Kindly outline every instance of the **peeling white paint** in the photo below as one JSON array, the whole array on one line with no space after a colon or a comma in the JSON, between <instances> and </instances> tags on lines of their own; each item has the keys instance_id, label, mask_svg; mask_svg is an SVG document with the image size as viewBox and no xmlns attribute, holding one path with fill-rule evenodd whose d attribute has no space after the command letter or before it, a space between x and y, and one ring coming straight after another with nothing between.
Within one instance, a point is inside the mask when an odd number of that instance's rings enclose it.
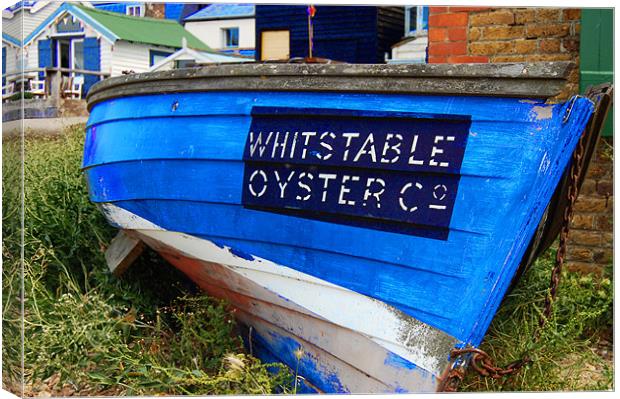
<instances>
[{"instance_id":1,"label":"peeling white paint","mask_svg":"<svg viewBox=\"0 0 620 399\"><path fill-rule=\"evenodd\" d=\"M256 257L252 261L233 255L228 248L218 246L207 240L176 232L167 231L145 219L111 204L100 206L111 223L123 229L136 230L140 233L173 248L191 258L217 263L306 309L310 312L335 324L365 335L377 344L439 377L445 369L449 353L457 342L455 338L412 317L385 303L290 268Z\"/></svg>"}]
</instances>

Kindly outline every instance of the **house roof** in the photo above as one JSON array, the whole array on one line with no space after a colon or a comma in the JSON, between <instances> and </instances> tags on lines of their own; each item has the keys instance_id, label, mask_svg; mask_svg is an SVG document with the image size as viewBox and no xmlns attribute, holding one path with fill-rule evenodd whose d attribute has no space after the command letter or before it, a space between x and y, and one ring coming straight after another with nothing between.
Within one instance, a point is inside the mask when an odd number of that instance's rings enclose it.
<instances>
[{"instance_id":1,"label":"house roof","mask_svg":"<svg viewBox=\"0 0 620 399\"><path fill-rule=\"evenodd\" d=\"M254 58L249 58L237 56L232 56L223 54L208 52L200 52L185 47L181 49L162 60L161 60L150 68L149 71L156 71L168 63L178 59L192 59L199 63L232 63L253 62Z\"/></svg>"},{"instance_id":2,"label":"house roof","mask_svg":"<svg viewBox=\"0 0 620 399\"><path fill-rule=\"evenodd\" d=\"M178 48L182 47L183 38L187 39L187 47L204 51L211 51L213 50L188 31L176 21L171 20L143 17L135 17L112 12L105 11L93 8L89 8L79 5L73 6L109 31L119 40L124 40L133 42L153 44L162 46ZM96 30L98 26L93 26Z\"/></svg>"},{"instance_id":3,"label":"house roof","mask_svg":"<svg viewBox=\"0 0 620 399\"><path fill-rule=\"evenodd\" d=\"M2 40L7 42L17 47L21 46L21 42L17 39L4 32L2 32Z\"/></svg>"},{"instance_id":4,"label":"house roof","mask_svg":"<svg viewBox=\"0 0 620 399\"><path fill-rule=\"evenodd\" d=\"M253 17L255 14L255 6L251 4L213 4L192 14L185 18L184 21L199 21L204 20L225 19L240 18Z\"/></svg>"}]
</instances>

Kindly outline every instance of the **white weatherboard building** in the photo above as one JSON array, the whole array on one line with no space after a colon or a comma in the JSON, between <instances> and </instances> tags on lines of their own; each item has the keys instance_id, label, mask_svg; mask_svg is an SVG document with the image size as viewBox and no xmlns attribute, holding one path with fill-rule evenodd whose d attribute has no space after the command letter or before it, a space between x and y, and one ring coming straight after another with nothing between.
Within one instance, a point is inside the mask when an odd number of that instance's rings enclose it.
<instances>
[{"instance_id":1,"label":"white weatherboard building","mask_svg":"<svg viewBox=\"0 0 620 399\"><path fill-rule=\"evenodd\" d=\"M116 76L125 73L138 73L148 71L156 64L183 48L203 53L214 53L212 49L174 20L132 16L100 10L87 3L27 2L13 10L9 9L3 11L3 88L20 75L16 73L24 69L27 81L37 79L42 81L45 74L41 69L50 67L65 68L63 75L83 80L83 95L102 77ZM220 54L216 62L238 62L238 57L230 57ZM24 35L20 33L22 18L24 22ZM93 71L92 75L84 71Z\"/></svg>"},{"instance_id":2,"label":"white weatherboard building","mask_svg":"<svg viewBox=\"0 0 620 399\"><path fill-rule=\"evenodd\" d=\"M185 28L213 49L230 54L237 54L254 58L255 42L255 6L251 4L213 4L184 18L184 24Z\"/></svg>"}]
</instances>

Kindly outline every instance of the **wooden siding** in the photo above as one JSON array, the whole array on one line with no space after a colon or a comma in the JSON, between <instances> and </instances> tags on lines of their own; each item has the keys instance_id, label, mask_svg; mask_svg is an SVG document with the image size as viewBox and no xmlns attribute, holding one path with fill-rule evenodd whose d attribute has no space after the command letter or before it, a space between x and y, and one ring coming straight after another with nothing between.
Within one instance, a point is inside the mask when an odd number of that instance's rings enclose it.
<instances>
[{"instance_id":1,"label":"wooden siding","mask_svg":"<svg viewBox=\"0 0 620 399\"><path fill-rule=\"evenodd\" d=\"M110 73L112 72L112 56L113 58L112 49L112 44L105 40L100 40L100 66L101 72Z\"/></svg>"},{"instance_id":2,"label":"wooden siding","mask_svg":"<svg viewBox=\"0 0 620 399\"><path fill-rule=\"evenodd\" d=\"M3 74L14 72L17 70L17 61L19 48L7 44L3 42L3 47L5 52L6 62L6 70L3 70Z\"/></svg>"},{"instance_id":3,"label":"wooden siding","mask_svg":"<svg viewBox=\"0 0 620 399\"><path fill-rule=\"evenodd\" d=\"M4 32L17 39L22 40L30 34L47 18L63 4L62 2L50 2L48 5L38 10L37 12L33 13L28 10L22 10L15 12L13 18L3 18L2 23L2 28ZM22 35L22 19L23 21L23 38Z\"/></svg>"},{"instance_id":4,"label":"wooden siding","mask_svg":"<svg viewBox=\"0 0 620 399\"><path fill-rule=\"evenodd\" d=\"M378 40L377 45L377 59L385 60L385 53L389 53L391 50L391 46L401 40L404 34L404 11L403 7L378 7L377 18L377 36Z\"/></svg>"},{"instance_id":5,"label":"wooden siding","mask_svg":"<svg viewBox=\"0 0 620 399\"><path fill-rule=\"evenodd\" d=\"M150 57L149 50L168 52L172 55L177 49L133 43L131 43L124 41L118 41L114 46L112 53L111 66L111 75L116 76L121 75L123 71L128 70L134 71L136 73L146 72L150 67Z\"/></svg>"},{"instance_id":6,"label":"wooden siding","mask_svg":"<svg viewBox=\"0 0 620 399\"><path fill-rule=\"evenodd\" d=\"M354 63L379 63L384 62L384 52L389 50L390 46L398 41L402 35L404 24L402 7L398 12L399 7L385 7L385 11L378 12L384 7L362 6L317 6L317 11L313 20L314 30L314 49L313 56ZM256 37L257 49L256 58L261 59L261 32L265 30L278 30L287 29L291 31L290 54L291 58L308 56L308 30L306 6L267 6L257 5L256 10Z\"/></svg>"}]
</instances>

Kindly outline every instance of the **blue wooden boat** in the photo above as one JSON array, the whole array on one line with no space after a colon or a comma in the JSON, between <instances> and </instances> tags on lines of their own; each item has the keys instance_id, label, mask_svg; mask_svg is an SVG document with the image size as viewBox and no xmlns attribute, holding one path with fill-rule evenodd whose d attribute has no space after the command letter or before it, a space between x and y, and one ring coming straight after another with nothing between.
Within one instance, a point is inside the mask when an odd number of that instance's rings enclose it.
<instances>
[{"instance_id":1,"label":"blue wooden boat","mask_svg":"<svg viewBox=\"0 0 620 399\"><path fill-rule=\"evenodd\" d=\"M439 390L453 362L449 355L452 348L479 345L520 264L594 108L591 100L578 96L559 104L548 100L560 92L572 64L558 63L478 65L355 65L261 64L231 65L123 76L102 81L90 90L83 165L92 201L98 204L110 223L149 245L211 295L229 300L242 324L248 326L254 354L264 359L285 362L305 378L305 387L321 392L418 392Z\"/></svg>"}]
</instances>

